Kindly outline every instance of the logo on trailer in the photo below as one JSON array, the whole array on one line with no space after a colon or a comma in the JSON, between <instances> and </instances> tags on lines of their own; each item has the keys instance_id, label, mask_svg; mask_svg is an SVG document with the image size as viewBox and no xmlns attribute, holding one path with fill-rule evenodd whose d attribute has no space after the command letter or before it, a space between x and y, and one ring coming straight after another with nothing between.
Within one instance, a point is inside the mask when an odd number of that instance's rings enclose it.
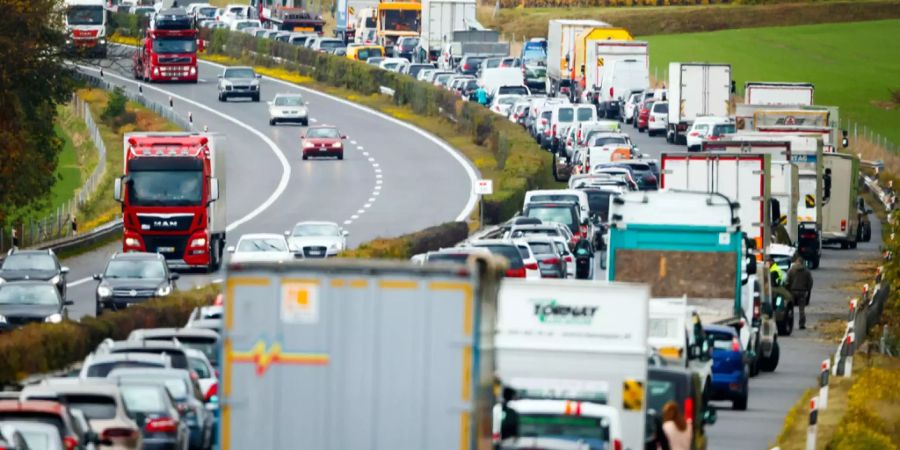
<instances>
[{"instance_id":1,"label":"logo on trailer","mask_svg":"<svg viewBox=\"0 0 900 450\"><path fill-rule=\"evenodd\" d=\"M301 353L283 352L280 343L276 342L267 347L267 343L261 339L248 351L234 351L230 352L230 358L233 362L241 364L254 364L256 368L255 372L258 377L264 376L269 367L276 364L310 365L321 366L329 364L329 355L317 353Z\"/></svg>"},{"instance_id":2,"label":"logo on trailer","mask_svg":"<svg viewBox=\"0 0 900 450\"><path fill-rule=\"evenodd\" d=\"M550 324L569 324L590 325L599 307L597 306L577 306L561 304L555 299L549 300L538 300L534 301L534 308L533 312L540 322Z\"/></svg>"}]
</instances>

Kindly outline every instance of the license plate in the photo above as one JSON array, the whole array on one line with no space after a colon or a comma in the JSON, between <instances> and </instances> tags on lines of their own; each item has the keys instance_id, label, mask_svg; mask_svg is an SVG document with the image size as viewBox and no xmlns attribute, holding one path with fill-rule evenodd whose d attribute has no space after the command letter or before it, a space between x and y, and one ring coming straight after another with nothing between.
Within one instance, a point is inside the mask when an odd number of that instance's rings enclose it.
<instances>
[{"instance_id":1,"label":"license plate","mask_svg":"<svg viewBox=\"0 0 900 450\"><path fill-rule=\"evenodd\" d=\"M310 255L317 256L321 255L323 253L320 251L309 251Z\"/></svg>"},{"instance_id":2,"label":"license plate","mask_svg":"<svg viewBox=\"0 0 900 450\"><path fill-rule=\"evenodd\" d=\"M320 147L319 150L321 152L327 151L327 148L325 147Z\"/></svg>"},{"instance_id":3,"label":"license plate","mask_svg":"<svg viewBox=\"0 0 900 450\"><path fill-rule=\"evenodd\" d=\"M172 253L175 251L174 247L158 247L157 250L158 252L163 253Z\"/></svg>"}]
</instances>

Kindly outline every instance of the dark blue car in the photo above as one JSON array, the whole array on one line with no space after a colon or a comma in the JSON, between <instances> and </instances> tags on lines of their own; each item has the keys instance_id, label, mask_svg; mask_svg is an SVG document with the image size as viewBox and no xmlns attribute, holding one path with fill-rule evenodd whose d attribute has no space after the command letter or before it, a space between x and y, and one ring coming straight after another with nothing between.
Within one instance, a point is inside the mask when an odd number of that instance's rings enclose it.
<instances>
[{"instance_id":1,"label":"dark blue car","mask_svg":"<svg viewBox=\"0 0 900 450\"><path fill-rule=\"evenodd\" d=\"M742 347L735 329L727 326L705 325L704 329L709 339L713 340L712 389L711 396L713 400L732 400L733 410L746 410L749 391L749 374L748 359Z\"/></svg>"}]
</instances>

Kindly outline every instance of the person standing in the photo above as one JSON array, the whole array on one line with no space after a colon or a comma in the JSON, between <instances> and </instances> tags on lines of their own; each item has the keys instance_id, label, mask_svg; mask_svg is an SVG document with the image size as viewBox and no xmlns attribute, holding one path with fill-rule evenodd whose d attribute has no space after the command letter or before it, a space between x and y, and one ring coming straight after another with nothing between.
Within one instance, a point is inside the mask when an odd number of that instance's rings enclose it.
<instances>
[{"instance_id":1,"label":"person standing","mask_svg":"<svg viewBox=\"0 0 900 450\"><path fill-rule=\"evenodd\" d=\"M663 423L662 428L670 450L690 450L692 437L692 424L687 422L681 410L675 402L669 401L664 405L662 419Z\"/></svg>"},{"instance_id":2,"label":"person standing","mask_svg":"<svg viewBox=\"0 0 900 450\"><path fill-rule=\"evenodd\" d=\"M794 301L799 307L799 329L805 329L806 324L805 307L809 304L811 291L813 287L813 278L811 272L806 266L803 260L799 255L795 255L793 262L787 274L787 286L791 291Z\"/></svg>"},{"instance_id":3,"label":"person standing","mask_svg":"<svg viewBox=\"0 0 900 450\"><path fill-rule=\"evenodd\" d=\"M18 246L18 239L17 230L15 226L16 225L13 225L11 230L12 248L17 250Z\"/></svg>"},{"instance_id":4,"label":"person standing","mask_svg":"<svg viewBox=\"0 0 900 450\"><path fill-rule=\"evenodd\" d=\"M72 234L73 236L77 234L77 220L75 216L73 214L71 222L71 226Z\"/></svg>"}]
</instances>

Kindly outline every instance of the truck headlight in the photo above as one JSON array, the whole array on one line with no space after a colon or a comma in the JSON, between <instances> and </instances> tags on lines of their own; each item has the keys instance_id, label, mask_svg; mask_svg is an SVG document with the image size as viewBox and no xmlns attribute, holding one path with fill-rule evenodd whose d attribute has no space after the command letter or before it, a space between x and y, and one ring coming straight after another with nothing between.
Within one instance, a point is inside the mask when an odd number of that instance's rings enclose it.
<instances>
[{"instance_id":1,"label":"truck headlight","mask_svg":"<svg viewBox=\"0 0 900 450\"><path fill-rule=\"evenodd\" d=\"M170 285L166 285L157 289L156 294L158 296L163 297L161 296L166 296L170 294L172 289Z\"/></svg>"},{"instance_id":2,"label":"truck headlight","mask_svg":"<svg viewBox=\"0 0 900 450\"><path fill-rule=\"evenodd\" d=\"M138 239L129 237L125 239L125 246L128 247L138 247L139 243Z\"/></svg>"},{"instance_id":3,"label":"truck headlight","mask_svg":"<svg viewBox=\"0 0 900 450\"><path fill-rule=\"evenodd\" d=\"M97 294L101 297L107 297L111 296L112 292L110 288L105 286L99 286L97 290Z\"/></svg>"},{"instance_id":4,"label":"truck headlight","mask_svg":"<svg viewBox=\"0 0 900 450\"><path fill-rule=\"evenodd\" d=\"M190 247L202 247L206 246L206 239L204 238L196 238L191 241Z\"/></svg>"},{"instance_id":5,"label":"truck headlight","mask_svg":"<svg viewBox=\"0 0 900 450\"><path fill-rule=\"evenodd\" d=\"M46 317L44 321L46 323L55 323L53 324L60 323L62 320L62 315L58 313L55 313L51 315Z\"/></svg>"},{"instance_id":6,"label":"truck headlight","mask_svg":"<svg viewBox=\"0 0 900 450\"><path fill-rule=\"evenodd\" d=\"M6 316L0 315L0 324L6 324L7 322Z\"/></svg>"}]
</instances>

